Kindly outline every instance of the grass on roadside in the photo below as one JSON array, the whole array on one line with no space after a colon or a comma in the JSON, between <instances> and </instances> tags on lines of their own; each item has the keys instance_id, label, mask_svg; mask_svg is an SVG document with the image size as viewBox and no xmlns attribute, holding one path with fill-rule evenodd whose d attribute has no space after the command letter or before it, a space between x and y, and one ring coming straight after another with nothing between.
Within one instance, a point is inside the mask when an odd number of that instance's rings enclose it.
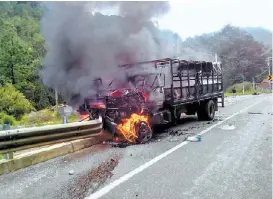
<instances>
[{"instance_id":1,"label":"grass on roadside","mask_svg":"<svg viewBox=\"0 0 273 199\"><path fill-rule=\"evenodd\" d=\"M271 93L271 91L267 90L258 89L254 89L251 82L244 82L244 95L243 92L243 83L235 84L226 89L226 92L224 94L226 97L231 96L249 95L253 95L255 93ZM236 93L232 93L233 88L234 89L236 90Z\"/></svg>"},{"instance_id":2,"label":"grass on roadside","mask_svg":"<svg viewBox=\"0 0 273 199\"><path fill-rule=\"evenodd\" d=\"M6 123L10 124L11 128L15 128L17 126L28 127L41 126L58 124L62 124L63 122L62 117L58 115L55 111L47 109L46 109L39 111L30 113L25 115L18 121L13 117L5 114L4 113L0 113L0 130L2 130L2 125ZM73 113L68 119L68 123L75 122L79 119L78 118L77 114Z\"/></svg>"},{"instance_id":3,"label":"grass on roadside","mask_svg":"<svg viewBox=\"0 0 273 199\"><path fill-rule=\"evenodd\" d=\"M239 92L233 93L225 92L224 95L225 97L234 96L249 95L254 95L252 94L256 92L254 91L245 91L243 95L243 92Z\"/></svg>"},{"instance_id":4,"label":"grass on roadside","mask_svg":"<svg viewBox=\"0 0 273 199\"><path fill-rule=\"evenodd\" d=\"M0 160L3 159L4 159L4 155L2 154L0 154Z\"/></svg>"},{"instance_id":5,"label":"grass on roadside","mask_svg":"<svg viewBox=\"0 0 273 199\"><path fill-rule=\"evenodd\" d=\"M26 115L24 117L20 122L21 125L28 126L40 126L58 124L62 124L63 122L62 117L58 115L55 111L52 111L48 109L46 109ZM74 122L76 122L78 117L77 116L76 114L72 114L68 119L68 121L69 123Z\"/></svg>"}]
</instances>

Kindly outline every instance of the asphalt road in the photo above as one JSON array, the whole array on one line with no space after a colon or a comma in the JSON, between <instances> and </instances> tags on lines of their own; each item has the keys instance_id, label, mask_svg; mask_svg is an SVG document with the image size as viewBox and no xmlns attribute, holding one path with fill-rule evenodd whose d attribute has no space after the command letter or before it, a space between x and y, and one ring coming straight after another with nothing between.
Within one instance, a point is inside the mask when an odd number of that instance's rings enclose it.
<instances>
[{"instance_id":1,"label":"asphalt road","mask_svg":"<svg viewBox=\"0 0 273 199\"><path fill-rule=\"evenodd\" d=\"M174 198L193 199L197 198L208 199L232 198L245 199L272 199L272 98L268 95L243 97L227 98L227 106L219 109L214 122L200 122L194 117L188 117L181 120L181 124L171 129L157 129L161 132L148 144L132 146L125 148L116 148L106 145L98 145L79 152L61 157L8 174L0 176L0 199L29 199L44 198L48 199L73 198L96 198L100 197L104 199L159 198L170 199ZM201 142L190 143L183 141L187 136L201 133L202 138ZM73 175L68 174L70 170L75 170Z\"/></svg>"}]
</instances>

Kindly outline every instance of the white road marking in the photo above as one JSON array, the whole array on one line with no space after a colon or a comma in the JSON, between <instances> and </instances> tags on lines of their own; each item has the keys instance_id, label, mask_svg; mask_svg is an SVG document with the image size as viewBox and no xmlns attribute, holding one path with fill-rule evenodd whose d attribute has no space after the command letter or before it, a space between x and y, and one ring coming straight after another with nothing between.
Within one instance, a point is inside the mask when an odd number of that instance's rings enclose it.
<instances>
[{"instance_id":1,"label":"white road marking","mask_svg":"<svg viewBox=\"0 0 273 199\"><path fill-rule=\"evenodd\" d=\"M102 188L96 192L85 198L88 199L96 199L101 197L105 195L113 189L123 183L128 180L135 175L141 172L154 164L165 157L174 152L183 146L189 143L188 141L183 141L183 142L179 144L165 152L159 155L153 159L140 166L132 171L123 176L111 183ZM198 135L202 135L208 132L212 129L218 126L228 120L234 117L250 108L255 105L259 103L264 100L261 100L241 110L234 114L219 122L200 132Z\"/></svg>"}]
</instances>

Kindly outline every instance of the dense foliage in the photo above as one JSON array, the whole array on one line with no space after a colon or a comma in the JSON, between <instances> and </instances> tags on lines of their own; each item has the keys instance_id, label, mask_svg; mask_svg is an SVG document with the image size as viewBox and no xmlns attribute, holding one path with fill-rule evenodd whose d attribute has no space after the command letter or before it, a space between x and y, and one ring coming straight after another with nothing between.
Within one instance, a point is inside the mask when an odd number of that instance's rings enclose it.
<instances>
[{"instance_id":1,"label":"dense foliage","mask_svg":"<svg viewBox=\"0 0 273 199\"><path fill-rule=\"evenodd\" d=\"M256 83L260 81L268 74L267 67L266 58L272 55L272 48L265 47L263 43L255 40L252 35L241 29L233 26L227 25L221 31L211 34L207 34L185 40L182 44L182 48L192 49L192 51L203 52L213 55L217 53L223 66L224 82L225 87L226 87L237 82L242 82L243 80L252 82L254 79Z\"/></svg>"},{"instance_id":2,"label":"dense foliage","mask_svg":"<svg viewBox=\"0 0 273 199\"><path fill-rule=\"evenodd\" d=\"M20 119L25 113L30 113L33 108L30 102L26 99L24 95L17 90L14 86L10 84L6 84L5 86L0 87L0 97L1 101L0 106L0 112L2 112L9 115L13 115L16 119Z\"/></svg>"},{"instance_id":3,"label":"dense foliage","mask_svg":"<svg viewBox=\"0 0 273 199\"><path fill-rule=\"evenodd\" d=\"M45 53L44 40L40 33L39 24L42 12L42 6L35 2L0 2L0 77L0 85L4 85L9 83L13 84L15 88L22 92L36 109L42 109L54 103L54 93L42 84L37 72Z\"/></svg>"}]
</instances>

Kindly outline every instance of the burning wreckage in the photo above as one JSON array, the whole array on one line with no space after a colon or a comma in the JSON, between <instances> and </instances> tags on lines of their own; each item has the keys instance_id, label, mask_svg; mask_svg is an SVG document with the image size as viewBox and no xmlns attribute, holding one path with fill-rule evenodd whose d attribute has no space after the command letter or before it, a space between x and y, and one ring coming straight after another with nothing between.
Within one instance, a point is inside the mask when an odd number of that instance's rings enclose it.
<instances>
[{"instance_id":1,"label":"burning wreckage","mask_svg":"<svg viewBox=\"0 0 273 199\"><path fill-rule=\"evenodd\" d=\"M106 130L111 132L119 140L137 144L147 142L153 135L152 126L159 124L165 124L170 123L174 124L179 120L182 113L189 115L193 115L197 114L199 120L213 120L215 113L218 109L218 98L222 98L222 107L223 105L223 85L221 65L220 63L193 61L189 61L167 58L166 59L156 60L124 65L119 66L127 71L127 77L128 83L126 86L114 86L115 80L110 83L106 89L98 89L97 95L85 99L84 104L79 107L80 116L82 120L92 120L101 117ZM141 65L152 69L153 72L145 73L138 72L132 73L128 72L136 68L142 72ZM103 81L99 78L93 81L99 88ZM134 87L128 87L129 84Z\"/></svg>"}]
</instances>

